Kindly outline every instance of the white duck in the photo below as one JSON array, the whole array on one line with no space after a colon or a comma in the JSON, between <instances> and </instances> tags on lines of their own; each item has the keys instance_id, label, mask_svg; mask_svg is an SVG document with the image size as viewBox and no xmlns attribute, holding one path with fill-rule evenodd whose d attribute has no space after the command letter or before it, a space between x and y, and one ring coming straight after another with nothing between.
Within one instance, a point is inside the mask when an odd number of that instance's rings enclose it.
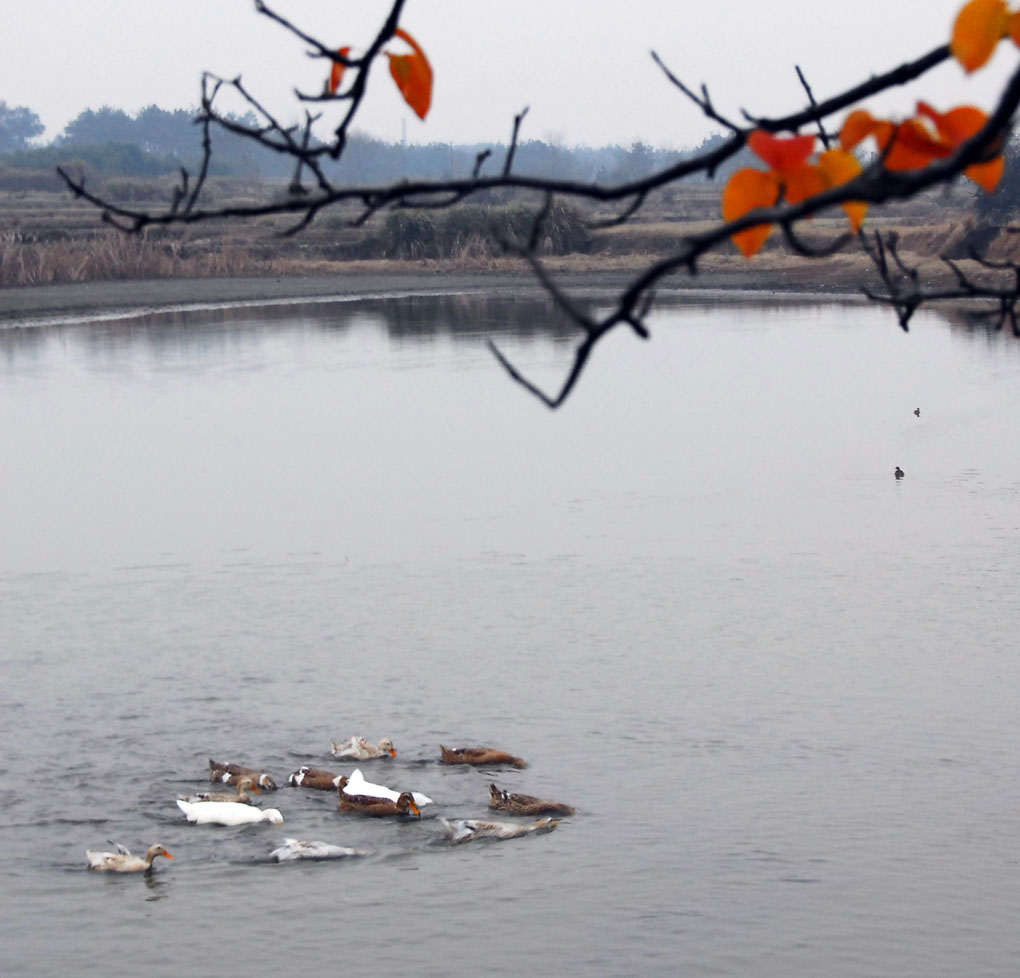
<instances>
[{"instance_id":1,"label":"white duck","mask_svg":"<svg viewBox=\"0 0 1020 978\"><path fill-rule=\"evenodd\" d=\"M283 824L284 818L278 809L261 809L246 805L227 802L206 801L194 802L178 799L176 804L186 816L189 822L200 824L217 824L231 826L267 821L273 824Z\"/></svg>"},{"instance_id":2,"label":"white duck","mask_svg":"<svg viewBox=\"0 0 1020 978\"><path fill-rule=\"evenodd\" d=\"M373 745L361 736L353 736L348 740L339 743L335 741L331 743L331 754L337 758L349 758L364 760L385 756L396 757L396 752L392 742L389 738L382 738L377 745Z\"/></svg>"},{"instance_id":3,"label":"white duck","mask_svg":"<svg viewBox=\"0 0 1020 978\"><path fill-rule=\"evenodd\" d=\"M354 770L341 790L346 794L383 798L393 801L397 801L402 793L385 786L375 784L365 780L360 768ZM417 806L421 807L433 803L431 798L420 792L410 792Z\"/></svg>"},{"instance_id":4,"label":"white duck","mask_svg":"<svg viewBox=\"0 0 1020 978\"><path fill-rule=\"evenodd\" d=\"M469 819L459 819L451 822L443 818L438 819L445 829L449 841L460 843L483 837L503 839L518 837L535 833L548 832L556 828L558 820L547 817L528 823L522 823Z\"/></svg>"},{"instance_id":5,"label":"white duck","mask_svg":"<svg viewBox=\"0 0 1020 978\"><path fill-rule=\"evenodd\" d=\"M280 862L302 860L318 860L362 856L369 854L364 850L345 847L320 841L307 841L290 838L284 838L284 844L271 852L270 857Z\"/></svg>"},{"instance_id":6,"label":"white duck","mask_svg":"<svg viewBox=\"0 0 1020 978\"><path fill-rule=\"evenodd\" d=\"M151 873L155 856L162 856L170 860L174 858L163 846L156 844L149 847L146 852L144 857L135 856L124 846L118 843L110 843L116 846L117 853L86 850L87 863L89 870L119 872L140 872Z\"/></svg>"}]
</instances>

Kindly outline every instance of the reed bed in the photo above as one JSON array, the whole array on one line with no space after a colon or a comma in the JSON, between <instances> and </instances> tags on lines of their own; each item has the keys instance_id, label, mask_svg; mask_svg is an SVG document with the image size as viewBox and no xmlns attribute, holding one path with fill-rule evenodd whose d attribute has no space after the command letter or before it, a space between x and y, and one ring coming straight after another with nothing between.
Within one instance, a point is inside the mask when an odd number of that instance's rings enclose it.
<instances>
[{"instance_id":1,"label":"reed bed","mask_svg":"<svg viewBox=\"0 0 1020 978\"><path fill-rule=\"evenodd\" d=\"M522 203L502 206L467 205L449 210L403 209L389 212L384 219L382 236L386 257L412 260L450 258L493 258L505 253L504 245L525 245L533 232L536 208ZM559 255L587 251L591 242L591 235L585 219L575 207L557 203L551 209L542 225L538 243L540 252Z\"/></svg>"},{"instance_id":2,"label":"reed bed","mask_svg":"<svg viewBox=\"0 0 1020 978\"><path fill-rule=\"evenodd\" d=\"M5 287L127 279L226 276L272 273L278 261L253 253L250 249L227 241L212 248L199 249L180 241L152 241L145 238L111 231L98 233L89 239L42 242L24 242L13 232L0 237L0 286Z\"/></svg>"}]
</instances>

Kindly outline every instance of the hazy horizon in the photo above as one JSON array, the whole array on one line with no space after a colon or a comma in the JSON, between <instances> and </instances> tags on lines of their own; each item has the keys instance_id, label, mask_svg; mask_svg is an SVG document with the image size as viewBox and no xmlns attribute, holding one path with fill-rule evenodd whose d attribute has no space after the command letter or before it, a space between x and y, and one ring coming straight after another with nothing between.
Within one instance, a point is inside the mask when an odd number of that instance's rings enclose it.
<instances>
[{"instance_id":1,"label":"hazy horizon","mask_svg":"<svg viewBox=\"0 0 1020 978\"><path fill-rule=\"evenodd\" d=\"M408 0L401 22L427 52L435 73L433 105L425 123L404 106L380 60L354 129L387 142L478 144L507 144L517 112L529 108L519 138L568 146L645 145L671 148L695 146L719 127L668 81L649 56L653 48L672 72L695 90L706 84L719 113L742 125L744 108L756 115L782 115L802 108L807 100L794 68L800 66L819 99L925 54L948 40L951 23L963 0L859 0L851 7L808 0L723 0L701 5L634 0L624 3L566 0L551 4L520 0L514 6L447 0L440 9ZM242 78L247 89L287 125L302 119L305 106L293 91L320 92L328 64L307 54L309 46L254 10L249 0L177 0L170 16L162 5L103 0L84 5L58 0L37 0L32 5L9 4L2 47L6 70L0 97L10 105L25 105L39 115L51 142L83 108L109 106L133 114L150 103L167 109L197 104L202 71ZM989 107L1017 61L1017 49L1006 43L988 68L968 78L954 62L942 65L916 83L869 100L869 107L886 114L909 114L920 97L940 107L966 103ZM324 0L274 0L273 8L322 42L365 49L390 6L378 2L338 5ZM322 133L333 130L345 106L311 104L322 115ZM223 108L236 112L244 107L225 100Z\"/></svg>"}]
</instances>

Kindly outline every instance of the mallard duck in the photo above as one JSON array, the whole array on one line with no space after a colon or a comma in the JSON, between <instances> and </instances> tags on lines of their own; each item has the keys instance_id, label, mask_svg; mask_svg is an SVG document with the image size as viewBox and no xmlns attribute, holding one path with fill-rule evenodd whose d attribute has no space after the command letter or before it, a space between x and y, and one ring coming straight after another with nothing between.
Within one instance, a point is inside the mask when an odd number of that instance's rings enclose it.
<instances>
[{"instance_id":1,"label":"mallard duck","mask_svg":"<svg viewBox=\"0 0 1020 978\"><path fill-rule=\"evenodd\" d=\"M352 736L349 740L339 743L335 741L331 743L331 754L337 758L350 758L364 760L385 756L395 757L396 753L392 741L388 738L382 738L376 746L370 743L362 736Z\"/></svg>"},{"instance_id":2,"label":"mallard duck","mask_svg":"<svg viewBox=\"0 0 1020 978\"><path fill-rule=\"evenodd\" d=\"M365 780L360 768L354 770L342 785L338 785L338 790L351 795L366 796L386 799L396 801L401 793L385 786L372 783ZM414 801L420 808L432 804L433 800L428 796L419 792L410 792Z\"/></svg>"},{"instance_id":3,"label":"mallard duck","mask_svg":"<svg viewBox=\"0 0 1020 978\"><path fill-rule=\"evenodd\" d=\"M255 769L244 767L236 764L219 762L209 759L209 777L210 781L226 783L236 785L240 779L246 776L251 777L254 783L258 785L262 790L271 791L277 790L277 785L270 776Z\"/></svg>"},{"instance_id":4,"label":"mallard duck","mask_svg":"<svg viewBox=\"0 0 1020 978\"><path fill-rule=\"evenodd\" d=\"M456 844L483 837L505 839L537 833L552 831L558 825L558 820L546 817L530 823L517 823L471 819L461 819L449 821L444 818L439 819L445 830L448 839Z\"/></svg>"},{"instance_id":5,"label":"mallard duck","mask_svg":"<svg viewBox=\"0 0 1020 978\"><path fill-rule=\"evenodd\" d=\"M201 792L188 796L179 796L180 799L193 803L202 802L214 802L252 804L253 800L247 792L260 793L260 789L255 785L251 777L246 775L238 779L235 793L217 792Z\"/></svg>"},{"instance_id":6,"label":"mallard duck","mask_svg":"<svg viewBox=\"0 0 1020 978\"><path fill-rule=\"evenodd\" d=\"M440 744L442 763L447 764L460 764L479 765L496 764L511 765L518 768L526 768L526 763L521 759L513 756L506 752L487 747L463 748L450 749Z\"/></svg>"},{"instance_id":7,"label":"mallard duck","mask_svg":"<svg viewBox=\"0 0 1020 978\"><path fill-rule=\"evenodd\" d=\"M312 768L306 765L301 767L298 771L291 773L288 777L288 785L297 786L319 790L336 791L342 778L346 781L343 775L335 775L331 772L319 769Z\"/></svg>"},{"instance_id":8,"label":"mallard duck","mask_svg":"<svg viewBox=\"0 0 1020 978\"><path fill-rule=\"evenodd\" d=\"M290 838L284 838L284 844L271 852L270 857L280 862L302 860L318 860L362 856L368 855L367 851L353 848L344 847L320 841L307 841Z\"/></svg>"},{"instance_id":9,"label":"mallard duck","mask_svg":"<svg viewBox=\"0 0 1020 978\"><path fill-rule=\"evenodd\" d=\"M338 812L357 812L374 817L381 817L413 814L420 817L420 810L410 792L403 792L394 800L369 796L347 794L342 788L338 793Z\"/></svg>"},{"instance_id":10,"label":"mallard duck","mask_svg":"<svg viewBox=\"0 0 1020 978\"><path fill-rule=\"evenodd\" d=\"M117 852L106 852L86 850L87 864L90 870L126 873L135 872L151 873L153 868L153 861L158 855L170 860L174 858L163 846L156 844L152 845L147 849L144 857L133 855L130 850L118 843L110 843L116 846Z\"/></svg>"},{"instance_id":11,"label":"mallard duck","mask_svg":"<svg viewBox=\"0 0 1020 978\"><path fill-rule=\"evenodd\" d=\"M489 785L489 807L495 809L502 810L515 815L530 816L544 814L574 815L575 810L572 806L524 794L512 793L500 789L494 784Z\"/></svg>"},{"instance_id":12,"label":"mallard duck","mask_svg":"<svg viewBox=\"0 0 1020 978\"><path fill-rule=\"evenodd\" d=\"M205 801L194 803L178 798L177 805L186 816L189 822L200 824L217 824L231 826L267 821L273 824L283 824L284 818L278 809L261 809L249 806L223 802Z\"/></svg>"}]
</instances>

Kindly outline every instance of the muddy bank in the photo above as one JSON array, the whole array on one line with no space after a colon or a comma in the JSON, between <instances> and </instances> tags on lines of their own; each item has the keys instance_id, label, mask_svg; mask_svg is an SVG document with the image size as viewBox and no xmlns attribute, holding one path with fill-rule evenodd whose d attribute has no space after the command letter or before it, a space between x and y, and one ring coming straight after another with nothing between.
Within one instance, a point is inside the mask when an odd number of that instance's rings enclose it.
<instances>
[{"instance_id":1,"label":"muddy bank","mask_svg":"<svg viewBox=\"0 0 1020 978\"><path fill-rule=\"evenodd\" d=\"M540 286L528 270L509 268L482 271L401 263L340 264L334 273L303 276L167 279L31 286L0 289L0 323L101 316L181 308L241 304L260 304L302 300L452 291L521 294L540 291ZM859 264L812 262L780 268L768 263L748 263L722 262L693 276L679 273L661 281L661 291L718 290L753 294L754 298L781 293L815 293L859 298L868 270ZM554 269L558 285L569 292L592 292L620 288L631 282L642 266L637 263L589 261Z\"/></svg>"}]
</instances>

